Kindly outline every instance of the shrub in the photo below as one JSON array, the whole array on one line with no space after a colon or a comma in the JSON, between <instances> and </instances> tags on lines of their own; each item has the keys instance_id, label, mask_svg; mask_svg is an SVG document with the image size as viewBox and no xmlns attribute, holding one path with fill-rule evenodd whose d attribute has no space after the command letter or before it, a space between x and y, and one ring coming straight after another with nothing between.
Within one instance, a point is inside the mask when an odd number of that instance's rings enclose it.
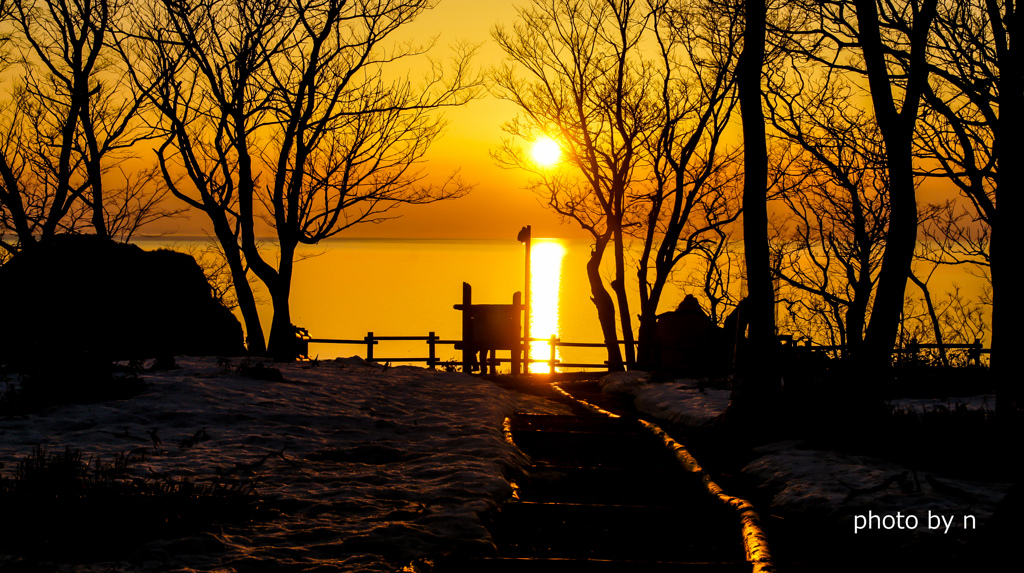
<instances>
[{"instance_id":1,"label":"shrub","mask_svg":"<svg viewBox=\"0 0 1024 573\"><path fill-rule=\"evenodd\" d=\"M32 452L17 464L13 477L0 476L0 507L4 508L5 519L0 520L0 548L5 552L30 558L67 559L86 561L116 556L152 539L177 536L196 531L214 522L250 518L258 508L258 499L251 483L218 481L203 484L188 478L156 479L131 475L130 466L144 458L142 453L120 454L109 462L85 460L81 451L67 448L61 453L50 453L37 445Z\"/></svg>"}]
</instances>

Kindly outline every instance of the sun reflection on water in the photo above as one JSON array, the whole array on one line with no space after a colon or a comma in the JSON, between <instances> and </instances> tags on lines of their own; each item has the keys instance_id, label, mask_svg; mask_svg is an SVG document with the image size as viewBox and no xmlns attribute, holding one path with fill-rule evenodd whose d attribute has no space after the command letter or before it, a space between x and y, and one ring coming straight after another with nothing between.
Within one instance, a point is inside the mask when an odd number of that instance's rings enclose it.
<instances>
[{"instance_id":1,"label":"sun reflection on water","mask_svg":"<svg viewBox=\"0 0 1024 573\"><path fill-rule=\"evenodd\" d=\"M531 260L531 301L530 334L531 338L548 338L560 335L559 312L559 296L561 281L563 259L566 253L566 247L556 239L537 239L532 243ZM550 348L547 342L532 342L530 353L532 358L545 359L550 357ZM530 372L549 372L548 363L534 363L530 365ZM556 348L556 358L560 358Z\"/></svg>"}]
</instances>

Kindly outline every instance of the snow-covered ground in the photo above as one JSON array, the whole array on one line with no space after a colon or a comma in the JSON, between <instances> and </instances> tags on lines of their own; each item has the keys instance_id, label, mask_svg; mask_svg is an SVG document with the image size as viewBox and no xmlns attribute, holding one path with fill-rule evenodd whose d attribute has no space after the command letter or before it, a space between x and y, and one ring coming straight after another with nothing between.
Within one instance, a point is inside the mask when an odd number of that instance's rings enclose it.
<instances>
[{"instance_id":1,"label":"snow-covered ground","mask_svg":"<svg viewBox=\"0 0 1024 573\"><path fill-rule=\"evenodd\" d=\"M701 388L696 380L683 379L659 383L651 383L647 372L630 371L609 374L601 379L600 384L604 392L633 394L634 403L638 410L655 418L675 424L690 426L700 426L710 421L720 414L729 405L731 390Z\"/></svg>"},{"instance_id":2,"label":"snow-covered ground","mask_svg":"<svg viewBox=\"0 0 1024 573\"><path fill-rule=\"evenodd\" d=\"M312 570L318 566L356 571L393 571L416 559L454 546L491 543L480 516L511 494L508 481L524 463L524 457L503 438L502 421L514 411L548 412L556 406L541 399L522 396L470 376L411 367L384 368L354 359L278 366L287 382L262 381L237 375L238 358L230 366L208 359L177 357L178 370L144 373L149 391L128 400L56 407L42 414L0 418L0 463L7 473L38 444L55 453L68 447L81 449L85 458L143 449L148 457L133 470L149 476L188 476L201 482L224 472L255 481L258 493L274 511L274 517L250 524L224 525L193 537L150 542L124 563L91 565L95 570L258 570L270 565L287 570ZM182 443L193 435L198 438L192 446Z\"/></svg>"},{"instance_id":3,"label":"snow-covered ground","mask_svg":"<svg viewBox=\"0 0 1024 573\"><path fill-rule=\"evenodd\" d=\"M765 445L756 451L761 455L743 469L743 473L756 479L773 494L771 512L779 514L826 520L838 524L854 536L875 529L915 538L921 535L958 537L967 528L983 526L991 517L996 505L1008 492L1010 484L978 482L949 478L873 458L811 448L796 440ZM691 380L651 383L646 372L627 372L608 375L601 382L604 391L632 394L638 410L662 421L692 426L702 425L721 413L729 403L729 390L701 389ZM969 408L995 409L994 396L977 396L950 400L895 400L893 406L918 412L940 408L955 409L959 402ZM935 515L949 520L949 528L936 526ZM950 463L955 464L956 453L951 451Z\"/></svg>"},{"instance_id":4,"label":"snow-covered ground","mask_svg":"<svg viewBox=\"0 0 1024 573\"><path fill-rule=\"evenodd\" d=\"M490 539L480 517L510 495L509 481L527 461L502 435L502 420L513 412L565 413L564 406L505 390L470 376L411 367L384 368L355 359L279 366L286 382L263 381L237 375L238 358L229 367L213 359L178 358L178 370L144 373L149 391L128 400L56 407L42 414L0 419L0 471L8 472L38 444L57 452L67 446L107 458L142 447L148 457L133 470L149 476L188 476L200 481L225 473L252 479L274 515L248 524L225 524L191 537L150 542L123 563L101 563L64 570L189 571L259 570L269 565L290 570L394 571L413 560L457 546L490 545ZM1009 485L973 483L920 473L880 460L808 448L794 441L766 445L744 470L774 492L771 513L809 515L854 527L858 516L876 516L915 515L919 523L911 535L943 535L942 530L928 529L928 514L960 517L951 528L963 527L963 515L972 515L981 528ZM631 393L639 410L667 423L701 425L728 406L729 391L701 388L691 380L651 383L644 373L611 374L602 381L606 391ZM876 491L867 491L908 470L913 490L905 494L896 483ZM970 405L995 407L991 399L975 398ZM184 440L198 435L194 445L183 447ZM920 410L925 404L900 403Z\"/></svg>"}]
</instances>

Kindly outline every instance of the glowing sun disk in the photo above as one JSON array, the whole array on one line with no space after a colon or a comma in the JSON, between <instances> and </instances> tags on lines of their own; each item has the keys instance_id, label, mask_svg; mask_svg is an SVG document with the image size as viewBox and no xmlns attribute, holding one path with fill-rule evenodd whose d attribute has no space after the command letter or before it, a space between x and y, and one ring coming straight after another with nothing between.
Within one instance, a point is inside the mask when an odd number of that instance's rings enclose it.
<instances>
[{"instance_id":1,"label":"glowing sun disk","mask_svg":"<svg viewBox=\"0 0 1024 573\"><path fill-rule=\"evenodd\" d=\"M548 137L544 136L537 139L533 144L531 150L531 157L536 164L546 167L552 166L558 163L561 158L561 150L557 142Z\"/></svg>"}]
</instances>

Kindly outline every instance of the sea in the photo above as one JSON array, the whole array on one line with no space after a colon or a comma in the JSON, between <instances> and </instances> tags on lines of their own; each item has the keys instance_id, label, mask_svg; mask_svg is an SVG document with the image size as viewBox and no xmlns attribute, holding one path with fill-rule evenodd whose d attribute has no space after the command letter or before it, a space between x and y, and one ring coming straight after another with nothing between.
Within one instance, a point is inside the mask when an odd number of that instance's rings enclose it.
<instances>
[{"instance_id":1,"label":"sea","mask_svg":"<svg viewBox=\"0 0 1024 573\"><path fill-rule=\"evenodd\" d=\"M343 238L324 241L314 246L300 246L297 254L291 294L292 323L307 330L312 339L362 340L371 333L376 337L427 337L431 332L443 341L462 340L462 312L453 307L462 303L464 283L471 285L473 304L512 304L514 294L526 292L526 246L515 240ZM578 239L533 238L530 250L531 338L557 337L560 342L601 343L602 337L585 270L592 243ZM427 358L428 352L426 341L383 341L374 346L374 357L401 358ZM144 249L171 248L196 254L211 245L209 239L193 237L161 237L133 241ZM309 348L310 357L325 359L367 355L366 343L312 343ZM556 358L565 363L603 365L607 357L603 348L557 347ZM268 292L253 278L264 333L268 333L273 314ZM671 284L663 298L662 309L671 310L686 296L678 286ZM449 342L437 346L436 357L443 361L461 361L463 355ZM551 351L547 342L534 342L531 352L534 359L548 359ZM632 315L639 313L639 298L634 287ZM533 371L549 370L547 363L534 363ZM610 265L603 272L610 282L613 270ZM272 247L267 249L276 265Z\"/></svg>"},{"instance_id":2,"label":"sea","mask_svg":"<svg viewBox=\"0 0 1024 573\"><path fill-rule=\"evenodd\" d=\"M462 339L462 312L454 307L462 302L464 283L471 285L473 304L511 304L515 292L526 292L526 246L514 239L424 239L340 238L298 248L292 286L291 303L292 323L306 330L312 339L351 340L359 343L312 343L309 348L310 358L367 357L367 345L363 341L371 332L374 337L426 337L432 333L445 343L437 345L436 358L447 362L461 362L462 355L452 342ZM533 238L530 250L530 335L534 338L557 337L560 342L600 344L602 337L586 274L592 243L587 239ZM918 268L918 277L927 278L938 310L954 314L947 295L958 291L968 303L978 304L985 281L965 267ZM374 346L374 356L389 358L394 364L429 356L426 341L381 340ZM199 255L213 244L207 237L161 237L134 240L142 249L171 248ZM558 346L555 357L560 363L604 365L607 353L600 348ZM686 269L681 269L666 287L658 312L673 310L686 295L697 288L686 282ZM908 307L922 311L913 320L908 310L905 322L926 333L929 329L917 287L908 282ZM252 278L264 332L268 334L273 314L270 297L258 279ZM639 302L634 268L631 264L627 278L634 332L638 326ZM551 355L548 342L533 342L530 357L544 361ZM610 259L601 269L607 285L614 275ZM263 247L267 258L276 265L276 251L269 241ZM537 361L530 368L536 372L548 371L549 364ZM979 335L988 347L985 313ZM776 310L784 316L784 304Z\"/></svg>"}]
</instances>

